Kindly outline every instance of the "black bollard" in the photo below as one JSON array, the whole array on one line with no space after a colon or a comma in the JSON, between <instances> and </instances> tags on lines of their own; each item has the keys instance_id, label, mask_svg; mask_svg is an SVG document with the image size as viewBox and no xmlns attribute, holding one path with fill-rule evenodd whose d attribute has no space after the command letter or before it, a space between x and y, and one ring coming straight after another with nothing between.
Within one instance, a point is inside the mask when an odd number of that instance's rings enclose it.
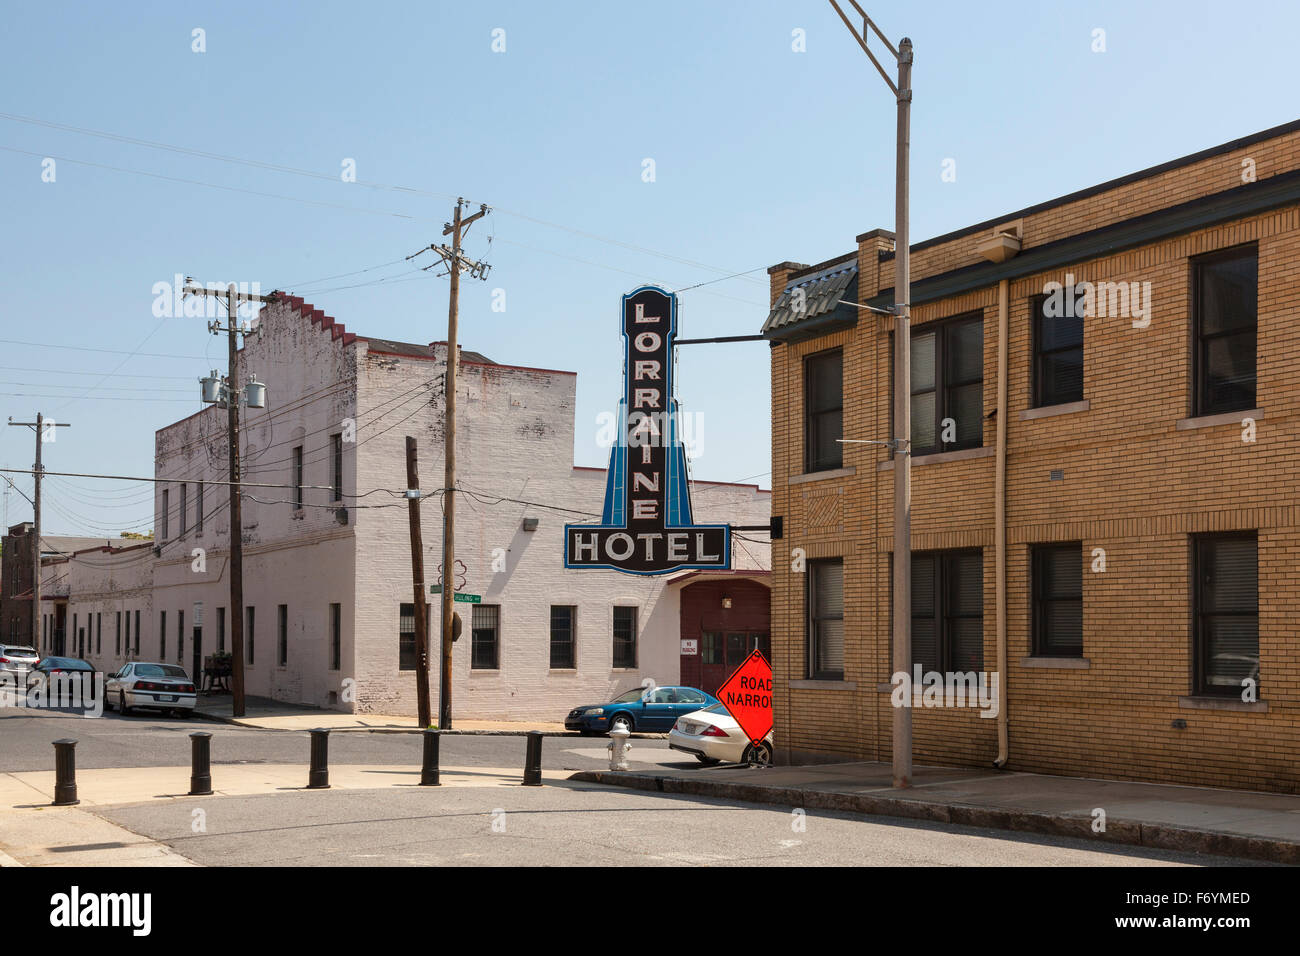
<instances>
[{"instance_id":1,"label":"black bollard","mask_svg":"<svg viewBox=\"0 0 1300 956\"><path fill-rule=\"evenodd\" d=\"M212 735L206 732L196 732L189 735L192 742L192 769L189 795L209 795L213 794L211 773L210 754L210 742Z\"/></svg>"},{"instance_id":2,"label":"black bollard","mask_svg":"<svg viewBox=\"0 0 1300 956\"><path fill-rule=\"evenodd\" d=\"M440 731L435 729L426 729L423 733L423 758L420 782L420 786L440 786L439 771L439 755Z\"/></svg>"},{"instance_id":3,"label":"black bollard","mask_svg":"<svg viewBox=\"0 0 1300 956\"><path fill-rule=\"evenodd\" d=\"M330 731L326 729L315 729L310 731L311 735L310 765L308 789L326 789L330 788L328 765L328 740Z\"/></svg>"},{"instance_id":4,"label":"black bollard","mask_svg":"<svg viewBox=\"0 0 1300 956\"><path fill-rule=\"evenodd\" d=\"M73 739L54 740L56 763L55 797L52 806L70 806L79 804L75 772L75 748L78 741Z\"/></svg>"},{"instance_id":5,"label":"black bollard","mask_svg":"<svg viewBox=\"0 0 1300 956\"><path fill-rule=\"evenodd\" d=\"M527 748L523 782L523 786L542 786L542 781L541 759L543 734L537 731L529 731L527 735Z\"/></svg>"}]
</instances>

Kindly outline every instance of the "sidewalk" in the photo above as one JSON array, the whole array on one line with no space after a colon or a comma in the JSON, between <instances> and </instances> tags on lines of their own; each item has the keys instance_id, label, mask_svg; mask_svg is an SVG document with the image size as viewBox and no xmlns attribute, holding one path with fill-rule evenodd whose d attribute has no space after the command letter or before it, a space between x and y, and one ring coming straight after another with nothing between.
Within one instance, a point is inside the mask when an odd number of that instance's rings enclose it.
<instances>
[{"instance_id":1,"label":"sidewalk","mask_svg":"<svg viewBox=\"0 0 1300 956\"><path fill-rule=\"evenodd\" d=\"M1300 796L954 768L916 767L912 789L893 790L889 763L861 762L796 767L734 767L680 771L580 771L568 779L637 789L787 806L793 808L832 810L1103 841L1188 852L1195 852L1300 865ZM1094 832L1095 810L1105 811L1104 832Z\"/></svg>"},{"instance_id":2,"label":"sidewalk","mask_svg":"<svg viewBox=\"0 0 1300 956\"><path fill-rule=\"evenodd\" d=\"M231 696L227 694L204 695L199 696L194 716L249 728L298 731L325 728L335 731L351 731L393 733L420 733L416 717L361 713L351 714L308 707L260 697L246 697L245 717L233 718ZM515 734L536 731L552 736L579 736L565 730L562 722L489 721L481 720L455 720L454 729L446 733L487 734Z\"/></svg>"}]
</instances>

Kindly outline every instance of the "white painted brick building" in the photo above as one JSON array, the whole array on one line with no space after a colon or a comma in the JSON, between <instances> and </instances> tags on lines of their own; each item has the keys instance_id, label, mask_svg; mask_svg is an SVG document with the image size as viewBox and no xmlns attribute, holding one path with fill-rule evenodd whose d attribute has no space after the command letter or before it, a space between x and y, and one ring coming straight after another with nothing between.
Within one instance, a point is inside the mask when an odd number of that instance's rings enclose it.
<instances>
[{"instance_id":1,"label":"white painted brick building","mask_svg":"<svg viewBox=\"0 0 1300 956\"><path fill-rule=\"evenodd\" d=\"M415 714L415 671L402 667L401 608L413 600L407 504L395 494L406 488L405 435L418 439L420 481L426 494L442 487L445 344L414 345L355 335L299 298L286 296L266 307L240 355L240 381L253 374L268 385L267 408L245 410L241 425L245 482L304 487L300 508L294 488L247 488L243 505L244 601L252 616L244 641L253 648L245 672L248 694L357 712ZM454 651L453 715L460 717L560 720L573 704L602 700L649 677L662 684L679 680L679 595L663 578L563 569L563 524L600 513L606 472L572 464L576 373L498 364L462 350L458 386L457 556L463 564L461 590L483 596L478 614L458 603L465 630ZM193 663L222 646L229 650L228 491L217 484L200 491L195 479L224 481L226 411L210 407L156 432L156 516L151 598L140 657ZM765 526L770 517L770 493L751 485L693 482L696 521ZM440 580L442 499L429 497L421 505L427 584ZM636 667L613 667L613 608L632 607L636 624ZM573 607L573 667L551 667L551 607ZM472 666L472 631L496 614L495 666ZM767 568L770 554L764 535L763 543L737 541L734 563L737 568ZM438 642L438 598L430 595L433 649ZM108 671L121 664L102 655L87 658ZM433 650L430 684L437 694L438 666ZM478 664L493 663L485 641ZM524 518L538 518L536 530L524 531Z\"/></svg>"}]
</instances>

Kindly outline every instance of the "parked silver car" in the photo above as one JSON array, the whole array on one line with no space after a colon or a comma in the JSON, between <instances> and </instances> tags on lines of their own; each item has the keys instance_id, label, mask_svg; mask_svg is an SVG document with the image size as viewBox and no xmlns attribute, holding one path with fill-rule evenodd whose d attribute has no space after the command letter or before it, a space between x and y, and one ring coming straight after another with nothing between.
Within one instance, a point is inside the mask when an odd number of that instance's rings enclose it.
<instances>
[{"instance_id":1,"label":"parked silver car","mask_svg":"<svg viewBox=\"0 0 1300 956\"><path fill-rule=\"evenodd\" d=\"M159 663L131 662L105 679L105 707L117 709L124 717L137 708L149 708L188 714L196 707L196 688L186 671L181 666Z\"/></svg>"},{"instance_id":2,"label":"parked silver car","mask_svg":"<svg viewBox=\"0 0 1300 956\"><path fill-rule=\"evenodd\" d=\"M40 662L40 655L35 649L29 646L0 644L0 670L24 676Z\"/></svg>"}]
</instances>

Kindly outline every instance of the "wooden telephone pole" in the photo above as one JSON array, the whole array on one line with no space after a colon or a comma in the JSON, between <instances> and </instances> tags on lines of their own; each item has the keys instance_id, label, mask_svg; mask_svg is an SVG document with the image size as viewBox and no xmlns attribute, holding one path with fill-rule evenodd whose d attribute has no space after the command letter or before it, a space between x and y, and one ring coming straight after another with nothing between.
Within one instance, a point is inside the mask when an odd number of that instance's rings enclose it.
<instances>
[{"instance_id":1,"label":"wooden telephone pole","mask_svg":"<svg viewBox=\"0 0 1300 956\"><path fill-rule=\"evenodd\" d=\"M232 712L234 717L243 717L245 712L243 605L241 475L239 445L239 407L242 396L237 367L238 335L257 334L251 331L246 332L238 327L237 312L239 301L271 302L276 297L238 292L236 283L230 283L227 290L201 288L187 279L185 293L206 296L226 296L228 349L228 370L224 385L224 393L228 416L228 437L230 524L230 608L232 675ZM213 335L223 331L217 321L208 324Z\"/></svg>"},{"instance_id":2,"label":"wooden telephone pole","mask_svg":"<svg viewBox=\"0 0 1300 956\"><path fill-rule=\"evenodd\" d=\"M456 387L458 363L458 304L460 271L467 271L474 277L485 279L490 268L487 264L466 259L461 252L463 239L470 225L489 212L489 207L482 203L478 212L468 217L462 217L462 208L468 204L459 197L454 209L453 221L444 225L443 236L452 235L453 242L450 248L445 244L432 245L406 258L412 259L426 251L432 251L440 257L440 263L425 267L425 271L441 264L447 268L450 280L447 350L447 369L445 378L446 418L444 446L445 470L443 548L443 585L441 595L441 644L439 729L452 728L452 661L455 542L454 536L456 468Z\"/></svg>"},{"instance_id":3,"label":"wooden telephone pole","mask_svg":"<svg viewBox=\"0 0 1300 956\"><path fill-rule=\"evenodd\" d=\"M41 482L43 473L42 458L42 445L46 439L46 430L61 427L71 427L69 423L60 423L45 420L42 413L38 413L35 422L15 422L10 419L8 425L34 428L36 435L35 461L33 470L34 480L32 554L33 580L32 589L31 630L31 645L40 653L41 627L41 551L40 547L41 531ZM55 651L61 655L65 648L58 646ZM50 441L54 440L56 432L50 431Z\"/></svg>"}]
</instances>

